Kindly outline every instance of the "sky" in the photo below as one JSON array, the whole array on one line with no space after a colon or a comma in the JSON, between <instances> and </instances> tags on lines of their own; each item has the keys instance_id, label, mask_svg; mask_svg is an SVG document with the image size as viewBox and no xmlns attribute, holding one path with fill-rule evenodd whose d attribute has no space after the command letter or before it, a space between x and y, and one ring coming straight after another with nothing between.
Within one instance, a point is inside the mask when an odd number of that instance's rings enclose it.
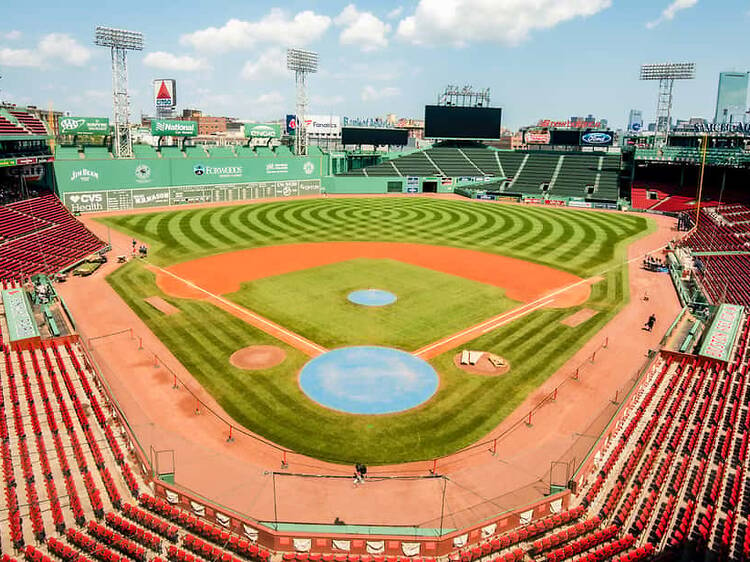
<instances>
[{"instance_id":1,"label":"sky","mask_svg":"<svg viewBox=\"0 0 750 562\"><path fill-rule=\"evenodd\" d=\"M750 50L746 35L750 26L750 0L361 0L355 3L328 1L183 0L179 2L88 0L69 2L36 0L33 19L23 9L4 10L0 24L0 100L66 111L78 116L111 116L111 70L109 50L93 45L94 28L99 25L142 31L146 48L128 56L132 117L153 113L153 79L176 78L178 106L202 109L204 113L257 121L276 120L295 110L294 76L285 69L285 50L290 47L314 50L320 53L319 72L309 78L310 114L374 117L394 113L400 117L422 118L424 105L433 103L448 84L490 88L492 104L503 108L503 126L513 129L545 119L562 120L591 113L617 127L625 126L630 108L642 109L646 123L655 119L657 83L638 81L640 64L658 62L696 62L696 79L675 85L674 115L679 118L713 117L719 71L750 70Z\"/></svg>"}]
</instances>

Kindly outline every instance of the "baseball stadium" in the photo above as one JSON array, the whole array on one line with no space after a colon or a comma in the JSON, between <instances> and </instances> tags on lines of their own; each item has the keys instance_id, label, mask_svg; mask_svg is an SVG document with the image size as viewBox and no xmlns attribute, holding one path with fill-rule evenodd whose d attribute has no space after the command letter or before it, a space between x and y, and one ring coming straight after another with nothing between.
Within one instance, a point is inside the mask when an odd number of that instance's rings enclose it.
<instances>
[{"instance_id":1,"label":"baseball stadium","mask_svg":"<svg viewBox=\"0 0 750 562\"><path fill-rule=\"evenodd\" d=\"M0 106L0 428L2 467L0 544L3 561L198 562L270 561L331 562L750 560L749 388L750 278L750 154L739 130L632 133L616 147L614 131L602 127L552 126L527 128L523 149L499 148L501 110L486 103L425 105L426 148L407 148L403 130L360 127L343 128L343 146L333 150L307 142L304 105L297 106L295 130L282 133L283 123L246 127L243 143L216 145L196 143L197 123L167 119L150 122L157 144L139 143L116 105L113 118L56 116L32 107ZM289 66L298 73L313 72L314 53L289 50ZM97 40L116 51L120 30L97 28Z\"/></svg>"}]
</instances>

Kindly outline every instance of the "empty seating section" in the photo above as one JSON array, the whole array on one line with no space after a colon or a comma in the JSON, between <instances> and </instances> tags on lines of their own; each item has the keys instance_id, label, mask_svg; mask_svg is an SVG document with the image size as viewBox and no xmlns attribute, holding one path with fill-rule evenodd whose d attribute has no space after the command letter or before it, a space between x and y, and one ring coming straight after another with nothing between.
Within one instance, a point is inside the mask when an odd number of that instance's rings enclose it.
<instances>
[{"instance_id":1,"label":"empty seating section","mask_svg":"<svg viewBox=\"0 0 750 562\"><path fill-rule=\"evenodd\" d=\"M504 187L504 192L539 196L543 193L540 186L544 183L550 184L550 196L574 197L615 201L619 198L619 179L620 155L607 155L587 153L572 153L564 154L534 151L530 152L521 152L474 146L468 147L455 147L438 146L428 149L411 152L362 169L352 170L342 175L383 177L404 176L470 178L485 176L510 179L510 184Z\"/></svg>"},{"instance_id":2,"label":"empty seating section","mask_svg":"<svg viewBox=\"0 0 750 562\"><path fill-rule=\"evenodd\" d=\"M103 146L84 146L84 155L86 159L108 159L112 158L112 154L107 147Z\"/></svg>"},{"instance_id":3,"label":"empty seating section","mask_svg":"<svg viewBox=\"0 0 750 562\"><path fill-rule=\"evenodd\" d=\"M433 148L429 152L430 157L435 164L446 176L453 177L469 176L472 177L486 174L462 152L461 149L449 148ZM497 171L497 165L495 162L495 168Z\"/></svg>"},{"instance_id":4,"label":"empty seating section","mask_svg":"<svg viewBox=\"0 0 750 562\"><path fill-rule=\"evenodd\" d=\"M206 149L210 157L214 158L235 157L235 154L233 150L232 146L207 146Z\"/></svg>"},{"instance_id":5,"label":"empty seating section","mask_svg":"<svg viewBox=\"0 0 750 562\"><path fill-rule=\"evenodd\" d=\"M538 195L542 193L541 185L552 181L560 156L558 155L545 153L533 154L530 153L520 169L516 173L512 182L506 191L515 192L526 193Z\"/></svg>"},{"instance_id":6,"label":"empty seating section","mask_svg":"<svg viewBox=\"0 0 750 562\"><path fill-rule=\"evenodd\" d=\"M157 158L158 156L157 152L151 145L143 144L133 144L133 153L136 158Z\"/></svg>"},{"instance_id":7,"label":"empty seating section","mask_svg":"<svg viewBox=\"0 0 750 562\"><path fill-rule=\"evenodd\" d=\"M47 129L44 123L36 117L24 111L14 110L10 110L9 113L15 117L19 123L31 133L35 135L48 135Z\"/></svg>"},{"instance_id":8,"label":"empty seating section","mask_svg":"<svg viewBox=\"0 0 750 562\"><path fill-rule=\"evenodd\" d=\"M165 146L160 148L160 153L162 158L183 158L186 156L179 147L175 146Z\"/></svg>"},{"instance_id":9,"label":"empty seating section","mask_svg":"<svg viewBox=\"0 0 750 562\"><path fill-rule=\"evenodd\" d=\"M55 149L55 160L76 160L81 158L82 155L77 146L61 146L57 145Z\"/></svg>"},{"instance_id":10,"label":"empty seating section","mask_svg":"<svg viewBox=\"0 0 750 562\"><path fill-rule=\"evenodd\" d=\"M49 222L39 218L15 211L5 206L0 206L0 242L25 235L38 229L52 225Z\"/></svg>"},{"instance_id":11,"label":"empty seating section","mask_svg":"<svg viewBox=\"0 0 750 562\"><path fill-rule=\"evenodd\" d=\"M647 210L653 207L668 197L668 194L660 188L658 184L654 184L642 182L633 182L631 189L631 206L635 209Z\"/></svg>"},{"instance_id":12,"label":"empty seating section","mask_svg":"<svg viewBox=\"0 0 750 562\"><path fill-rule=\"evenodd\" d=\"M634 394L605 449L599 454L584 490L583 505L602 521L602 530L615 529L622 533L614 540L589 552L585 560L599 560L619 555L618 560L642 560L657 550L677 553L686 547L702 553L711 549L721 559L744 560L750 555L750 541L746 540L750 500L743 495L747 481L746 461L750 427L746 347L750 321L744 327L740 348L731 364L727 366L693 357L664 355L658 358ZM546 560L559 560L578 554L558 547ZM546 551L556 546L554 535L542 545Z\"/></svg>"},{"instance_id":13,"label":"empty seating section","mask_svg":"<svg viewBox=\"0 0 750 562\"><path fill-rule=\"evenodd\" d=\"M551 195L566 197L579 197L584 196L587 192L587 186L590 186L592 195L594 194L594 189L599 187L599 167L603 158L599 156L581 155L583 156L571 157L564 156L561 168L550 191Z\"/></svg>"},{"instance_id":14,"label":"empty seating section","mask_svg":"<svg viewBox=\"0 0 750 562\"><path fill-rule=\"evenodd\" d=\"M26 129L20 126L1 114L0 115L0 136L12 136L25 135L29 134Z\"/></svg>"},{"instance_id":15,"label":"empty seating section","mask_svg":"<svg viewBox=\"0 0 750 562\"><path fill-rule=\"evenodd\" d=\"M80 222L76 220L53 194L42 197L20 201L0 207L0 278L11 279L22 279L38 273L53 274L79 262L87 256L104 248L106 244L100 240Z\"/></svg>"},{"instance_id":16,"label":"empty seating section","mask_svg":"<svg viewBox=\"0 0 750 562\"><path fill-rule=\"evenodd\" d=\"M202 146L188 146L184 148L185 156L193 158L204 158L208 155Z\"/></svg>"}]
</instances>

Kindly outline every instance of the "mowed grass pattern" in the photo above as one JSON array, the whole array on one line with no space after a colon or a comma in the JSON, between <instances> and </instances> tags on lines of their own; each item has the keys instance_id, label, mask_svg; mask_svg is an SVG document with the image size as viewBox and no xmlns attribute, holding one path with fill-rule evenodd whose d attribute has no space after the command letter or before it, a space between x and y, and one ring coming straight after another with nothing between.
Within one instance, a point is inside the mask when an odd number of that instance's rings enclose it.
<instances>
[{"instance_id":1,"label":"mowed grass pattern","mask_svg":"<svg viewBox=\"0 0 750 562\"><path fill-rule=\"evenodd\" d=\"M219 253L252 247L309 242L340 241L390 241L452 246L506 255L551 266L585 277L613 259L618 246L624 240L642 233L648 228L648 219L640 216L553 208L490 204L479 202L394 198L347 199L342 198L283 201L240 206L220 207L107 217L99 220L150 245L150 260L157 265L165 266Z\"/></svg>"},{"instance_id":2,"label":"mowed grass pattern","mask_svg":"<svg viewBox=\"0 0 750 562\"><path fill-rule=\"evenodd\" d=\"M505 297L501 288L389 259L356 259L262 279L243 284L240 291L225 296L237 304L261 314L279 324L327 348L357 345L380 345L411 351L521 304ZM390 291L397 296L396 303L383 307L366 307L349 302L348 295L351 291L373 287Z\"/></svg>"},{"instance_id":3,"label":"mowed grass pattern","mask_svg":"<svg viewBox=\"0 0 750 562\"><path fill-rule=\"evenodd\" d=\"M163 295L142 263L130 263L108 277L113 287L238 422L271 440L296 451L332 461L380 464L430 458L456 451L487 434L605 324L627 300L627 272L622 260L627 242L651 229L650 220L639 216L441 200L379 198L375 199L317 199L111 217L103 221L151 245L151 259L161 266L245 247L303 242L340 241L392 241L455 246L508 255L556 267L584 277L606 271L603 280L594 286L587 306L600 312L574 329L558 322L582 307L559 310L541 310L479 338L465 347L492 350L508 358L513 368L507 375L493 378L463 373L452 365L452 352L432 360L441 375L441 385L434 398L419 408L401 414L382 416L355 416L337 413L319 406L307 399L297 385L297 372L306 359L281 343L290 356L283 364L267 372L241 372L231 367L227 360L233 351L252 343L267 343L273 339L210 305ZM160 295L182 312L166 317L142 301L145 297Z\"/></svg>"}]
</instances>

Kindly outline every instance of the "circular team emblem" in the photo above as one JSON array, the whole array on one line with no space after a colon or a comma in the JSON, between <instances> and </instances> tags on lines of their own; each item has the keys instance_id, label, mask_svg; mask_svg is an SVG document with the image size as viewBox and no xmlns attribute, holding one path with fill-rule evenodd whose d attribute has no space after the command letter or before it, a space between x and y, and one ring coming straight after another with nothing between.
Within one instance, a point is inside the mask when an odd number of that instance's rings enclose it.
<instances>
[{"instance_id":1,"label":"circular team emblem","mask_svg":"<svg viewBox=\"0 0 750 562\"><path fill-rule=\"evenodd\" d=\"M202 176L205 172L205 169L203 165L197 164L196 164L193 169L194 170L194 174L198 176Z\"/></svg>"},{"instance_id":2,"label":"circular team emblem","mask_svg":"<svg viewBox=\"0 0 750 562\"><path fill-rule=\"evenodd\" d=\"M312 162L308 161L303 166L303 170L305 174L309 175L313 173L314 171L314 165Z\"/></svg>"},{"instance_id":3,"label":"circular team emblem","mask_svg":"<svg viewBox=\"0 0 750 562\"><path fill-rule=\"evenodd\" d=\"M137 166L135 170L135 176L138 181L146 181L150 178L151 174L151 170L149 166L141 164Z\"/></svg>"}]
</instances>

